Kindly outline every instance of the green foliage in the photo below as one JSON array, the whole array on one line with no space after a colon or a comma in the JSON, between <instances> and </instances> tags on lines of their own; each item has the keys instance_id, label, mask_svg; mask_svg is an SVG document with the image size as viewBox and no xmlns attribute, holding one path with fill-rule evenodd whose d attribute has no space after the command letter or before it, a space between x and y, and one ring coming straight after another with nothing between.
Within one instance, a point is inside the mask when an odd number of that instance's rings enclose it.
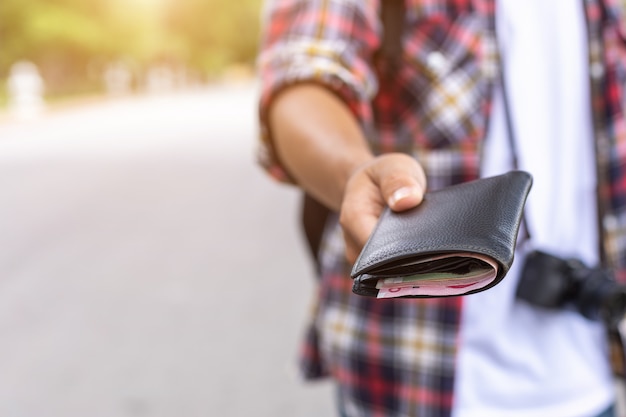
<instances>
[{"instance_id":1,"label":"green foliage","mask_svg":"<svg viewBox=\"0 0 626 417\"><path fill-rule=\"evenodd\" d=\"M0 0L0 79L7 77L11 64L24 58L35 62L41 69L49 90L54 94L79 89L86 85L91 89L104 68L109 62L122 60L140 73L152 64L168 64L207 77L218 73L230 64L251 64L256 54L260 19L261 0L4 0Z\"/></svg>"},{"instance_id":2,"label":"green foliage","mask_svg":"<svg viewBox=\"0 0 626 417\"><path fill-rule=\"evenodd\" d=\"M257 36L259 29L259 0L238 0L237 2L194 0L169 3L166 16L166 24L170 33L174 33L187 38L185 54L193 62L202 67L210 67L221 62L251 62L256 52Z\"/></svg>"}]
</instances>

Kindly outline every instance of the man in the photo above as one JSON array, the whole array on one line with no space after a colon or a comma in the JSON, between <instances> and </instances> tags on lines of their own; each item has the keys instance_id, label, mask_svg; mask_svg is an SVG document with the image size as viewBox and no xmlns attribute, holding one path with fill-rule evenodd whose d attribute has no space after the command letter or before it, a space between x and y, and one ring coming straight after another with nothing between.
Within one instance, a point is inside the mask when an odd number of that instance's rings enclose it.
<instances>
[{"instance_id":1,"label":"man","mask_svg":"<svg viewBox=\"0 0 626 417\"><path fill-rule=\"evenodd\" d=\"M538 249L563 258L575 258L590 266L608 266L618 278L625 275L626 134L622 104L622 83L626 74L626 57L620 8L616 1L473 0L449 1L407 0L402 27L401 60L388 74L376 59L390 29L381 27L378 2L350 0L277 0L269 3L259 66L262 83L261 116L264 145L263 164L275 178L295 183L339 215L328 219L320 253L322 275L318 306L304 351L303 369L309 378L331 375L338 383L340 412L346 416L565 417L611 416L615 399L605 327L570 308L543 309L515 297L526 255ZM404 299L379 300L352 294L349 271L386 204L398 212L419 205L426 191L518 168L528 171L535 177L525 214L528 238L519 244L513 267L502 283L487 291L462 298Z\"/></svg>"}]
</instances>

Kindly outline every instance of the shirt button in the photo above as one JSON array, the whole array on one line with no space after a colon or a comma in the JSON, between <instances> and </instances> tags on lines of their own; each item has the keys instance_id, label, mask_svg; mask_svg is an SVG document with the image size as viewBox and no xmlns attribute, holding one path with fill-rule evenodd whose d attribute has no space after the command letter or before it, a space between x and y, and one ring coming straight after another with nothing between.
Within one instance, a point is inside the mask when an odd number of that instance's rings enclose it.
<instances>
[{"instance_id":1,"label":"shirt button","mask_svg":"<svg viewBox=\"0 0 626 417\"><path fill-rule=\"evenodd\" d=\"M596 62L591 65L590 70L590 74L592 78L597 80L601 78L604 74L604 65L598 62Z\"/></svg>"},{"instance_id":2,"label":"shirt button","mask_svg":"<svg viewBox=\"0 0 626 417\"><path fill-rule=\"evenodd\" d=\"M612 215L606 215L603 221L604 228L610 231L612 231L618 228L619 224L619 223L616 217Z\"/></svg>"},{"instance_id":3,"label":"shirt button","mask_svg":"<svg viewBox=\"0 0 626 417\"><path fill-rule=\"evenodd\" d=\"M439 51L435 51L428 54L427 59L427 64L429 69L435 73L441 75L448 71L449 65L448 59Z\"/></svg>"}]
</instances>

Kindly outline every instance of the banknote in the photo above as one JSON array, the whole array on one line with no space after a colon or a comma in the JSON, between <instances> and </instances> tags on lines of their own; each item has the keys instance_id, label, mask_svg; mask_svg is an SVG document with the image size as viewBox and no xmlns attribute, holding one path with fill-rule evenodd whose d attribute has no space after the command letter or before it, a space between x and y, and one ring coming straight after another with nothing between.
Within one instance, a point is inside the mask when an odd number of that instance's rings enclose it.
<instances>
[{"instance_id":1,"label":"banknote","mask_svg":"<svg viewBox=\"0 0 626 417\"><path fill-rule=\"evenodd\" d=\"M482 255L471 253L460 253L456 255L460 258L471 258L477 260L473 262L463 262L464 269L455 273L453 267L451 272L434 272L427 270L430 268L421 268L420 264L430 264L445 257L443 256L436 256L425 259L415 265L417 271L423 270L423 272L404 276L392 277L379 279L376 285L378 292L377 298L391 298L407 296L417 296L434 295L438 296L457 295L486 286L496 278L498 266L492 259Z\"/></svg>"}]
</instances>

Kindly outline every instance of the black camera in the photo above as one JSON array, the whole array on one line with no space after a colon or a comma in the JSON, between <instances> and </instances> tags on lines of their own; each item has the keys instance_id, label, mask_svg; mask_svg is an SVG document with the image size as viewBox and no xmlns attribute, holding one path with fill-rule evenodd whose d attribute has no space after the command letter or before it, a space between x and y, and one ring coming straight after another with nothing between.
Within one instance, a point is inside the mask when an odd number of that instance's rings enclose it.
<instances>
[{"instance_id":1,"label":"black camera","mask_svg":"<svg viewBox=\"0 0 626 417\"><path fill-rule=\"evenodd\" d=\"M587 318L594 320L604 320L608 325L615 326L621 320L626 312L626 286L618 284L608 270L601 268L589 268L578 259L563 259L541 251L534 251L528 253L521 275L517 290L517 298L539 307L554 309L573 308Z\"/></svg>"}]
</instances>

